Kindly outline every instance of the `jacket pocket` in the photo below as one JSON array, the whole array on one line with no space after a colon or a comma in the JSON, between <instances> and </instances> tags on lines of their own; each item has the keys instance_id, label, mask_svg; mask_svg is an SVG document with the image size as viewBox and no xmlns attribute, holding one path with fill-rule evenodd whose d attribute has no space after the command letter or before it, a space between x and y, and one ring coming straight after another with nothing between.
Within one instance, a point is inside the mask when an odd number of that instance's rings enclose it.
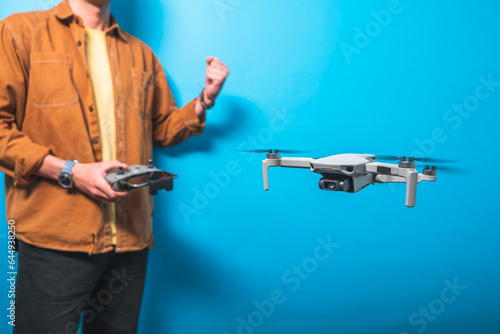
<instances>
[{"instance_id":1,"label":"jacket pocket","mask_svg":"<svg viewBox=\"0 0 500 334\"><path fill-rule=\"evenodd\" d=\"M53 52L33 52L31 55L31 66L30 73L29 88L35 107L42 109L62 107L78 103L79 99L77 91L74 84L72 75L73 67L72 57L64 54Z\"/></svg>"},{"instance_id":2,"label":"jacket pocket","mask_svg":"<svg viewBox=\"0 0 500 334\"><path fill-rule=\"evenodd\" d=\"M138 110L141 117L151 122L152 115L153 93L153 76L152 72L146 72L132 69L132 95L131 100L134 109Z\"/></svg>"}]
</instances>

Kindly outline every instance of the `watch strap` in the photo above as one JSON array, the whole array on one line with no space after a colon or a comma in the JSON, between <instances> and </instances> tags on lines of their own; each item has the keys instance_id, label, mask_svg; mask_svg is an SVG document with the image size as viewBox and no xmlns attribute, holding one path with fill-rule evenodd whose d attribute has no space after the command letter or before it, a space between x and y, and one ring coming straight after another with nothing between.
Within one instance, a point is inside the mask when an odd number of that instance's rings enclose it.
<instances>
[{"instance_id":1,"label":"watch strap","mask_svg":"<svg viewBox=\"0 0 500 334\"><path fill-rule=\"evenodd\" d=\"M63 166L61 173L71 174L71 171L73 167L79 161L73 160L67 160Z\"/></svg>"},{"instance_id":2,"label":"watch strap","mask_svg":"<svg viewBox=\"0 0 500 334\"><path fill-rule=\"evenodd\" d=\"M199 97L200 104L202 105L203 109L207 110L213 108L215 104L215 102L214 102L211 104L207 104L204 99L204 89L203 89Z\"/></svg>"}]
</instances>

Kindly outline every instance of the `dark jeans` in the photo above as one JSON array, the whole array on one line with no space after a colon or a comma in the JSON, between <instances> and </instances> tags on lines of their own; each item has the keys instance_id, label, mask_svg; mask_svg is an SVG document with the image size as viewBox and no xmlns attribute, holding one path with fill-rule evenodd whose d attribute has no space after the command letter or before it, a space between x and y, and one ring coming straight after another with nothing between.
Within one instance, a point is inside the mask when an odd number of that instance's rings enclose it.
<instances>
[{"instance_id":1,"label":"dark jeans","mask_svg":"<svg viewBox=\"0 0 500 334\"><path fill-rule=\"evenodd\" d=\"M141 251L122 253L109 252L109 253L90 256L86 253L74 252L65 252L45 249L19 242L18 269L16 288L16 320L13 334L69 334L77 332L78 324L82 320L84 334L136 334L145 280L148 253L147 249Z\"/></svg>"}]
</instances>

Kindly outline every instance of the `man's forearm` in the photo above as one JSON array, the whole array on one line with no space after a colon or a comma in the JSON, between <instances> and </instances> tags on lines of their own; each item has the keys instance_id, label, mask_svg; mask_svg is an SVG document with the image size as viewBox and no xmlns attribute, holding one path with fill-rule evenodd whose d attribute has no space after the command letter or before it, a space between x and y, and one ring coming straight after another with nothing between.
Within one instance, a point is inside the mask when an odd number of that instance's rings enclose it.
<instances>
[{"instance_id":1,"label":"man's forearm","mask_svg":"<svg viewBox=\"0 0 500 334\"><path fill-rule=\"evenodd\" d=\"M52 179L57 179L58 175L61 171L65 162L65 161L61 159L49 154L44 159L41 166L40 167L37 172L36 175L47 178Z\"/></svg>"}]
</instances>

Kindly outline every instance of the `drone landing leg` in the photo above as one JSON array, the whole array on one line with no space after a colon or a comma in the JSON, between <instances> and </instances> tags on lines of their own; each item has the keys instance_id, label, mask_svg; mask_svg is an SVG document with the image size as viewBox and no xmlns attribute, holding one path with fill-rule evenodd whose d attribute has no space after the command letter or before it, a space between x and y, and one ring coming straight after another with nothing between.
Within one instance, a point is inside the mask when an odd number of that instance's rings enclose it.
<instances>
[{"instance_id":1,"label":"drone landing leg","mask_svg":"<svg viewBox=\"0 0 500 334\"><path fill-rule=\"evenodd\" d=\"M311 169L311 161L314 159L308 158L289 158L283 157L285 158L271 159L268 158L262 161L263 171L264 188L266 191L269 189L268 176L268 168L274 166L288 167L295 168L300 168Z\"/></svg>"},{"instance_id":2,"label":"drone landing leg","mask_svg":"<svg viewBox=\"0 0 500 334\"><path fill-rule=\"evenodd\" d=\"M407 207L414 207L416 202L416 197L417 185L420 181L419 174L416 169L412 168L401 168L396 165L374 162L376 163L372 163L366 164L366 171L374 173L381 172L379 169L385 169L381 171L389 174L378 174L374 177L376 182L387 183L391 182L398 183L406 182L406 196L405 203Z\"/></svg>"},{"instance_id":3,"label":"drone landing leg","mask_svg":"<svg viewBox=\"0 0 500 334\"><path fill-rule=\"evenodd\" d=\"M418 180L418 173L415 169L411 169L401 168L399 170L401 176L403 176L406 180L406 199L405 203L407 207L414 207L416 202L416 196Z\"/></svg>"},{"instance_id":4,"label":"drone landing leg","mask_svg":"<svg viewBox=\"0 0 500 334\"><path fill-rule=\"evenodd\" d=\"M266 159L262 161L263 172L264 190L269 190L268 172L268 168L272 166L279 166L279 159Z\"/></svg>"}]
</instances>

